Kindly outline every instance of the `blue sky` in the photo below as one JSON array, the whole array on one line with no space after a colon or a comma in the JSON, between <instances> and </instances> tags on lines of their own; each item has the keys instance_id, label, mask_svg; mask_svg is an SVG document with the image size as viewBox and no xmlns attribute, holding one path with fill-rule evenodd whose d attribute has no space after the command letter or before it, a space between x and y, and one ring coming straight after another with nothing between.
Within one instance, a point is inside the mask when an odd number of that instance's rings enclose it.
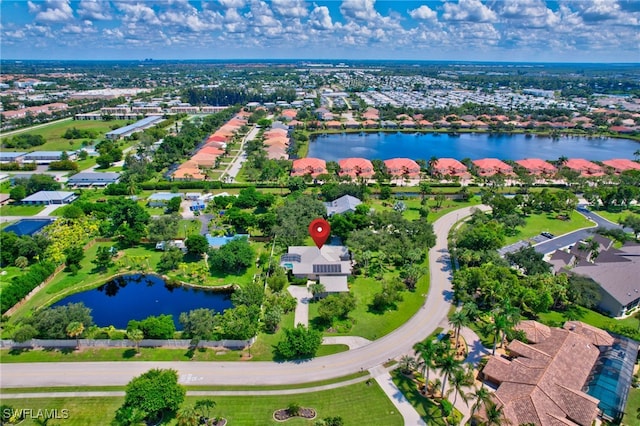
<instances>
[{"instance_id":1,"label":"blue sky","mask_svg":"<svg viewBox=\"0 0 640 426\"><path fill-rule=\"evenodd\" d=\"M329 1L281 0L220 0L216 1L154 0L1 0L0 55L3 59L221 59L399 59L527 62L531 61L578 62L640 62L640 0L446 0L424 1L338 0Z\"/></svg>"}]
</instances>

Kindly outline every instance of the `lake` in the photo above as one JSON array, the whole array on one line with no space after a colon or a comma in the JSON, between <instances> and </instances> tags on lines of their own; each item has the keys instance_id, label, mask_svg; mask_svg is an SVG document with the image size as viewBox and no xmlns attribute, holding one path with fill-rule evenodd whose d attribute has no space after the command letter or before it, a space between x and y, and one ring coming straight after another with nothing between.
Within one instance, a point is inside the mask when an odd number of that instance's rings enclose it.
<instances>
[{"instance_id":1,"label":"lake","mask_svg":"<svg viewBox=\"0 0 640 426\"><path fill-rule=\"evenodd\" d=\"M92 310L92 314L95 324L102 327L112 325L123 330L131 319L141 320L151 315L172 314L177 330L182 329L178 321L180 313L199 308L206 308L213 309L219 312L231 307L230 293L196 289L182 286L174 287L167 286L162 278L152 275L127 275L115 279L95 289L75 294L67 297L52 306L57 306L81 302Z\"/></svg>"},{"instance_id":2,"label":"lake","mask_svg":"<svg viewBox=\"0 0 640 426\"><path fill-rule=\"evenodd\" d=\"M634 158L633 153L640 148L640 143L632 140L609 138L565 137L555 138L517 134L462 133L456 135L444 133L366 133L355 133L327 134L318 136L310 141L308 157L313 157L331 161L337 161L344 158L355 157L384 160L397 157L428 160L434 156L440 158L452 157L460 160L464 158L476 159L485 157L512 160L527 158L541 158L547 160L555 160L562 156L570 158L584 158L590 160L605 160L615 158Z\"/></svg>"}]
</instances>

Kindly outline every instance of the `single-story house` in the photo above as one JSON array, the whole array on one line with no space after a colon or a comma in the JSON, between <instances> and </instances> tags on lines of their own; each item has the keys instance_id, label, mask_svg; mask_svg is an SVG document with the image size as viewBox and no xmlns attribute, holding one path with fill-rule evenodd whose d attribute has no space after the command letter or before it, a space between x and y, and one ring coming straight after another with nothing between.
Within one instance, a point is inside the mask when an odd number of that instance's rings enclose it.
<instances>
[{"instance_id":1,"label":"single-story house","mask_svg":"<svg viewBox=\"0 0 640 426\"><path fill-rule=\"evenodd\" d=\"M609 160L602 161L604 165L613 169L616 174L618 174L628 170L640 170L640 163L633 161L629 159L613 159Z\"/></svg>"},{"instance_id":2,"label":"single-story house","mask_svg":"<svg viewBox=\"0 0 640 426\"><path fill-rule=\"evenodd\" d=\"M63 204L68 204L74 201L77 197L74 192L58 191L40 191L22 199L21 203L29 205L40 205Z\"/></svg>"},{"instance_id":3,"label":"single-story house","mask_svg":"<svg viewBox=\"0 0 640 426\"><path fill-rule=\"evenodd\" d=\"M433 175L440 176L456 176L468 178L470 175L466 166L462 163L456 159L450 158L441 158L436 160L432 167L431 172Z\"/></svg>"},{"instance_id":4,"label":"single-story house","mask_svg":"<svg viewBox=\"0 0 640 426\"><path fill-rule=\"evenodd\" d=\"M117 172L106 172L102 173L98 172L80 172L68 178L67 185L70 186L106 186L110 184L118 183L121 174Z\"/></svg>"},{"instance_id":5,"label":"single-story house","mask_svg":"<svg viewBox=\"0 0 640 426\"><path fill-rule=\"evenodd\" d=\"M497 174L508 175L513 175L513 168L507 164L500 160L493 158L485 158L481 159L473 160L473 163L476 168L477 172L479 176L484 177L492 176Z\"/></svg>"},{"instance_id":6,"label":"single-story house","mask_svg":"<svg viewBox=\"0 0 640 426\"><path fill-rule=\"evenodd\" d=\"M563 166L575 171L580 172L581 176L586 177L596 177L605 175L604 169L598 165L594 163L584 159L575 158L571 158L566 161Z\"/></svg>"},{"instance_id":7,"label":"single-story house","mask_svg":"<svg viewBox=\"0 0 640 426\"><path fill-rule=\"evenodd\" d=\"M345 195L330 202L326 202L324 203L326 207L328 216L331 216L335 214L342 214L348 212L355 212L357 206L363 203L357 198L350 195Z\"/></svg>"},{"instance_id":8,"label":"single-story house","mask_svg":"<svg viewBox=\"0 0 640 426\"><path fill-rule=\"evenodd\" d=\"M183 253L187 253L187 248L185 244L184 240L171 240L169 241L162 241L158 242L155 246L156 250L160 250L165 251L173 247L177 248L183 252Z\"/></svg>"},{"instance_id":9,"label":"single-story house","mask_svg":"<svg viewBox=\"0 0 640 426\"><path fill-rule=\"evenodd\" d=\"M17 162L21 161L23 156L26 155L26 152L13 152L1 151L0 154L0 163L8 163Z\"/></svg>"},{"instance_id":10,"label":"single-story house","mask_svg":"<svg viewBox=\"0 0 640 426\"><path fill-rule=\"evenodd\" d=\"M65 151L36 151L25 154L22 158L22 162L25 163L48 164L52 162L61 160ZM75 153L71 152L67 153L70 160L75 159Z\"/></svg>"},{"instance_id":11,"label":"single-story house","mask_svg":"<svg viewBox=\"0 0 640 426\"><path fill-rule=\"evenodd\" d=\"M336 246L324 245L319 249L314 246L292 246L288 248L288 252L280 257L280 266L292 271L293 275L298 278L306 278L309 280L316 280L325 286L326 293L336 293L349 291L347 279L351 274L352 267L350 254L348 248L344 246Z\"/></svg>"},{"instance_id":12,"label":"single-story house","mask_svg":"<svg viewBox=\"0 0 640 426\"><path fill-rule=\"evenodd\" d=\"M557 171L556 167L545 161L541 159L535 158L529 158L525 159L517 160L516 163L520 166L527 170L530 174L538 176L547 175L554 175Z\"/></svg>"},{"instance_id":13,"label":"single-story house","mask_svg":"<svg viewBox=\"0 0 640 426\"><path fill-rule=\"evenodd\" d=\"M159 192L150 195L147 200L149 207L166 207L171 199L178 197L181 199L183 198L183 193L171 193Z\"/></svg>"}]
</instances>

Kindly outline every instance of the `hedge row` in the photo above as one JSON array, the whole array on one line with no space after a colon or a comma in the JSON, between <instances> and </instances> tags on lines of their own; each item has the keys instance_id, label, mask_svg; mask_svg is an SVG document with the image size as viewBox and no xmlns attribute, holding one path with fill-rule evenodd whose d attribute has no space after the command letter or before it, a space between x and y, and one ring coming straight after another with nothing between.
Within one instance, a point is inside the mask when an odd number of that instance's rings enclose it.
<instances>
[{"instance_id":1,"label":"hedge row","mask_svg":"<svg viewBox=\"0 0 640 426\"><path fill-rule=\"evenodd\" d=\"M2 290L0 305L0 309L3 314L22 299L54 272L56 265L48 261L44 261L39 263L35 264L30 267L28 272L21 276L14 277L12 281Z\"/></svg>"}]
</instances>

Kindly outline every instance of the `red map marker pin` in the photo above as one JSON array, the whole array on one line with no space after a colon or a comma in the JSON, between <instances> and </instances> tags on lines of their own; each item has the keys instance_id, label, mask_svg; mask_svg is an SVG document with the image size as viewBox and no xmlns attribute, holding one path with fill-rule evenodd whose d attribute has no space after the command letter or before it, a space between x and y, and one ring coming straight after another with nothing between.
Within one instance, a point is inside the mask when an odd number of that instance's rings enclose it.
<instances>
[{"instance_id":1,"label":"red map marker pin","mask_svg":"<svg viewBox=\"0 0 640 426\"><path fill-rule=\"evenodd\" d=\"M321 218L316 218L310 223L309 228L309 233L316 245L320 250L330 235L330 225L325 219Z\"/></svg>"}]
</instances>

